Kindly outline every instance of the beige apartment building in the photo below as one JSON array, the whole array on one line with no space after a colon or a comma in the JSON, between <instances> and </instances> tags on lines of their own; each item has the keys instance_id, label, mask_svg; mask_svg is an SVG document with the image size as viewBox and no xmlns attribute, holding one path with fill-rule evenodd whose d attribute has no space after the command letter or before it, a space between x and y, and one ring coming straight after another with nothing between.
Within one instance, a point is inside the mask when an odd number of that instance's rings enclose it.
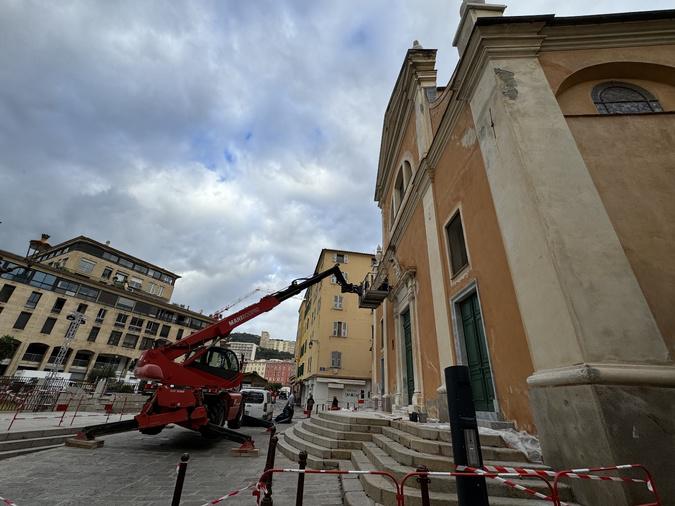
<instances>
[{"instance_id":1,"label":"beige apartment building","mask_svg":"<svg viewBox=\"0 0 675 506\"><path fill-rule=\"evenodd\" d=\"M244 372L247 373L253 372L257 373L260 377L265 377L265 373L266 367L268 360L263 359L259 360L250 360L244 363Z\"/></svg>"},{"instance_id":2,"label":"beige apartment building","mask_svg":"<svg viewBox=\"0 0 675 506\"><path fill-rule=\"evenodd\" d=\"M316 403L332 402L333 397L337 397L341 405L351 404L370 398L371 384L371 368L370 353L372 325L372 311L359 308L358 295L341 292L340 286L332 276L307 289L299 310L298 325L295 356L297 365L296 384L300 385L299 394L303 405L308 395L312 393ZM375 260L373 254L327 249L322 249L314 272L319 273L338 263L348 281L359 283L370 270Z\"/></svg>"},{"instance_id":3,"label":"beige apartment building","mask_svg":"<svg viewBox=\"0 0 675 506\"><path fill-rule=\"evenodd\" d=\"M16 346L13 356L0 361L0 374L12 375L21 370L44 371L54 362L69 327L68 314L77 311L84 314L86 322L79 327L60 371L70 373L72 379L84 379L93 368L113 368L120 376L131 370L141 351L162 342L174 342L212 323L209 317L169 301L179 275L84 236L80 236L55 246L50 245L43 240L37 253L27 258L10 252L0 250L0 266L5 273L0 276L0 336L8 335L15 339Z\"/></svg>"},{"instance_id":4,"label":"beige apartment building","mask_svg":"<svg viewBox=\"0 0 675 506\"><path fill-rule=\"evenodd\" d=\"M485 422L505 420L540 436L546 463L560 469L632 462L647 464L669 496L675 496L675 310L675 174L675 10L574 17L540 16L501 16L506 6L464 1L454 42L460 57L452 73L436 84L436 51L416 43L406 53L384 117L375 199L382 212L383 252L363 294L362 306L376 310L373 352L374 394L383 409L427 411L431 417L448 418L444 368L459 364L469 367L476 412ZM592 497L579 493L580 502L592 504L627 504L623 497Z\"/></svg>"},{"instance_id":5,"label":"beige apartment building","mask_svg":"<svg viewBox=\"0 0 675 506\"><path fill-rule=\"evenodd\" d=\"M291 341L279 339L272 339L268 331L262 331L260 341L260 347L282 352L293 354L295 353L295 341Z\"/></svg>"}]
</instances>

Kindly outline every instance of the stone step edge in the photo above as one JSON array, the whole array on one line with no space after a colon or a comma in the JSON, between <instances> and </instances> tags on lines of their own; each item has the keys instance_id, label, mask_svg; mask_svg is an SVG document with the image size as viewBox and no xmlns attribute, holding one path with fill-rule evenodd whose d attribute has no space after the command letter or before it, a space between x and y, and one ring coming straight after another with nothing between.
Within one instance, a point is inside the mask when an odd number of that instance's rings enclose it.
<instances>
[{"instance_id":1,"label":"stone step edge","mask_svg":"<svg viewBox=\"0 0 675 506\"><path fill-rule=\"evenodd\" d=\"M44 446L40 447L34 447L18 449L12 450L0 451L0 460L3 460L23 455L54 449L62 447L63 443L61 444Z\"/></svg>"},{"instance_id":2,"label":"stone step edge","mask_svg":"<svg viewBox=\"0 0 675 506\"><path fill-rule=\"evenodd\" d=\"M332 439L350 441L371 441L373 433L368 432L344 431L329 428L316 423L311 419L303 420L303 427L310 432L329 438L332 438L320 432L323 431L333 433ZM358 435L358 437L350 438L346 437L347 434ZM310 429L315 429L319 432L314 432Z\"/></svg>"},{"instance_id":3,"label":"stone step edge","mask_svg":"<svg viewBox=\"0 0 675 506\"><path fill-rule=\"evenodd\" d=\"M402 464L398 462L383 450L373 443L367 443L363 445L363 452L369 460L373 467L379 469L386 471L400 479L404 474L415 471L415 467ZM534 478L529 479L517 479L517 483L527 487L532 488L540 492L548 494L550 490L546 484L541 480ZM373 458L377 458L371 450L372 446L382 451L392 460L396 463L395 467L380 460L374 463ZM494 480L488 480L489 487L493 490L505 490L504 486L499 484ZM444 482L455 479L449 476L436 476L432 479ZM414 479L408 481L413 488L419 488L419 484ZM569 492L571 489L568 484L561 484L560 488ZM506 493L504 495L496 494L492 494L498 497L513 497ZM571 500L571 497L562 497L566 501ZM441 492L443 491L430 489L433 491Z\"/></svg>"},{"instance_id":4,"label":"stone step edge","mask_svg":"<svg viewBox=\"0 0 675 506\"><path fill-rule=\"evenodd\" d=\"M391 427L384 429L381 435L387 437L411 450L430 455L436 455L442 457L451 458L450 452L452 447L452 443L436 440L430 440L422 438L402 430ZM481 444L482 452L497 456L506 457L508 461L519 462L519 467L527 467L530 463L524 453L514 449L505 447L485 445ZM425 444L439 445L439 453L435 453L423 452L417 448L413 448L413 442ZM396 435L395 439L386 434L389 431ZM405 442L400 441L400 437L409 440ZM493 457L485 460L495 460ZM444 449L447 453L442 453ZM509 455L513 458L508 459Z\"/></svg>"},{"instance_id":5,"label":"stone step edge","mask_svg":"<svg viewBox=\"0 0 675 506\"><path fill-rule=\"evenodd\" d=\"M333 450L347 450L360 449L360 445L361 441L356 441L341 439L335 439L318 434L315 433L307 429L303 423L294 425L294 434L295 434L302 439L318 446L323 446L328 449ZM307 436L317 439L322 443L320 444L315 441L308 440Z\"/></svg>"},{"instance_id":6,"label":"stone step edge","mask_svg":"<svg viewBox=\"0 0 675 506\"><path fill-rule=\"evenodd\" d=\"M383 426L390 426L390 421L388 418L370 417L365 417L351 414L347 415L337 414L337 412L323 411L316 416L340 423L345 423L351 425L360 425Z\"/></svg>"},{"instance_id":7,"label":"stone step edge","mask_svg":"<svg viewBox=\"0 0 675 506\"><path fill-rule=\"evenodd\" d=\"M414 453L413 457L418 456L421 458L439 461L437 460L448 459L448 464L452 464L452 458L438 455L430 454L411 449L401 444L382 434L374 435L373 442L383 439L388 440L384 443L391 445L398 445L403 449L408 451ZM550 470L551 468L543 464L505 461L485 460L484 465L495 465L513 467L525 467L533 469ZM391 453L387 452L392 458L396 459Z\"/></svg>"},{"instance_id":8,"label":"stone step edge","mask_svg":"<svg viewBox=\"0 0 675 506\"><path fill-rule=\"evenodd\" d=\"M307 466L316 469L336 469L339 465L338 461L333 459L324 459L308 454ZM285 441L284 439L280 438L277 444L277 450L281 451L282 454L290 460L297 463L299 459L299 454L301 450L299 450Z\"/></svg>"},{"instance_id":9,"label":"stone step edge","mask_svg":"<svg viewBox=\"0 0 675 506\"><path fill-rule=\"evenodd\" d=\"M18 449L34 447L51 446L64 443L66 439L68 439L73 436L69 434L62 435L54 435L31 438L1 441L0 442L0 451L8 451L12 449ZM49 443L54 442L50 444L38 444L41 443Z\"/></svg>"},{"instance_id":10,"label":"stone step edge","mask_svg":"<svg viewBox=\"0 0 675 506\"><path fill-rule=\"evenodd\" d=\"M80 429L76 427L60 427L62 428L42 429L36 429L23 431L7 432L0 432L0 443L6 441L12 441L24 439L32 439L42 437L64 435L74 435L78 433Z\"/></svg>"}]
</instances>

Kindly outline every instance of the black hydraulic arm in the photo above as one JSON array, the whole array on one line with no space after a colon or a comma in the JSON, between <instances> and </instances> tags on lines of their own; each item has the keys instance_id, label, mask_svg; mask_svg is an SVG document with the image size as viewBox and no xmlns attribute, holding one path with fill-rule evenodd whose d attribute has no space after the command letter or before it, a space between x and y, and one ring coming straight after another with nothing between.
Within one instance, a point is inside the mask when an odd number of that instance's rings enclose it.
<instances>
[{"instance_id":1,"label":"black hydraulic arm","mask_svg":"<svg viewBox=\"0 0 675 506\"><path fill-rule=\"evenodd\" d=\"M305 289L332 275L336 276L336 281L341 287L342 293L356 293L360 295L361 291L360 286L352 284L346 281L338 265L336 265L331 268L307 278L301 278L293 281L290 286L271 295L281 302L300 293Z\"/></svg>"}]
</instances>

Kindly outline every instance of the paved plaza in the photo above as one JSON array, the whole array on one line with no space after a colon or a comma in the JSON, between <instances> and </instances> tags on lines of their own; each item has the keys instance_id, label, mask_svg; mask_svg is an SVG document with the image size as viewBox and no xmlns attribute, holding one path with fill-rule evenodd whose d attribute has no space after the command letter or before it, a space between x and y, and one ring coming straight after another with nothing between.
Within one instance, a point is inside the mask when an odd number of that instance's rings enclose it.
<instances>
[{"instance_id":1,"label":"paved plaza","mask_svg":"<svg viewBox=\"0 0 675 506\"><path fill-rule=\"evenodd\" d=\"M190 456L181 505L200 506L233 490L254 483L264 467L269 436L262 428L243 428L242 431L252 435L261 453L256 457L238 457L231 455L230 449L239 445L228 441L208 441L198 433L178 427L166 428L160 435L150 436L135 432L106 436L104 446L94 450L63 447L0 461L0 496L14 500L18 506L27 505L141 505L145 506L170 504L176 477L176 465L183 453L188 452ZM340 485L337 476L307 476L305 488L305 505L342 505ZM275 505L294 505L297 474L280 474L275 476L273 495ZM222 504L247 505L256 504L249 490L238 496L228 498ZM277 452L276 467L298 467ZM278 430L283 431L288 425L280 425Z\"/></svg>"}]
</instances>

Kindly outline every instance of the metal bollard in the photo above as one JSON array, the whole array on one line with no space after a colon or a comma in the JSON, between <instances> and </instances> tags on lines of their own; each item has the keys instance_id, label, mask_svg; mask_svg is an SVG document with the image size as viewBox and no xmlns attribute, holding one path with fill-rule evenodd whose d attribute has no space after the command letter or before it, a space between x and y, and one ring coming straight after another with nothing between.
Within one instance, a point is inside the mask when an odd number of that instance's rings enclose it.
<instances>
[{"instance_id":1,"label":"metal bollard","mask_svg":"<svg viewBox=\"0 0 675 506\"><path fill-rule=\"evenodd\" d=\"M420 485L422 504L422 506L430 506L429 488L430 478L426 474L417 477L417 481ZM428 472L428 468L424 465L420 465L416 470L417 472L426 473Z\"/></svg>"},{"instance_id":2,"label":"metal bollard","mask_svg":"<svg viewBox=\"0 0 675 506\"><path fill-rule=\"evenodd\" d=\"M298 475L296 497L296 506L303 506L304 487L305 473L299 473ZM299 469L306 469L308 455L306 451L302 450L299 454Z\"/></svg>"},{"instance_id":3,"label":"metal bollard","mask_svg":"<svg viewBox=\"0 0 675 506\"><path fill-rule=\"evenodd\" d=\"M278 442L278 438L273 431L270 438L264 471L274 468L274 464L276 451L276 447ZM261 502L261 506L273 506L272 491L272 481L273 473L269 473L266 482L266 492Z\"/></svg>"},{"instance_id":4,"label":"metal bollard","mask_svg":"<svg viewBox=\"0 0 675 506\"><path fill-rule=\"evenodd\" d=\"M179 506L181 498L185 476L187 467L187 463L190 457L188 453L184 453L181 457L180 462L178 466L177 476L172 500L171 506Z\"/></svg>"}]
</instances>

